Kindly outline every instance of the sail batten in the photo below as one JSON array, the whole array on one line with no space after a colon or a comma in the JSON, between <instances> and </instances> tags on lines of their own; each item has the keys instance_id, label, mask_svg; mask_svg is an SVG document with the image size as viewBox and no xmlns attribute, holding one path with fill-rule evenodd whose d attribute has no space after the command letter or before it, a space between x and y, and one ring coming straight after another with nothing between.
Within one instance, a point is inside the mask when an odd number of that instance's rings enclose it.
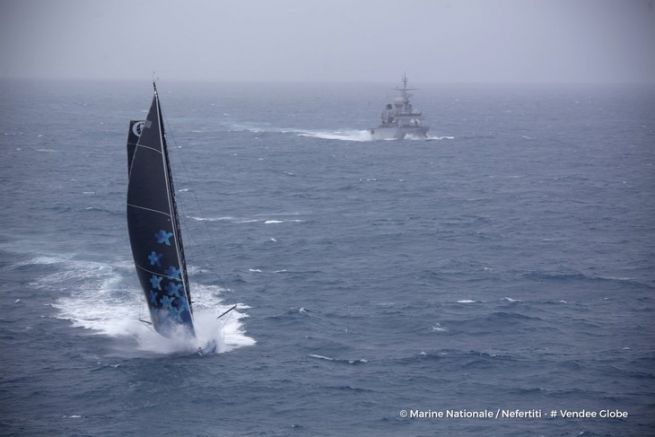
<instances>
[{"instance_id":1,"label":"sail batten","mask_svg":"<svg viewBox=\"0 0 655 437\"><path fill-rule=\"evenodd\" d=\"M130 122L130 130L128 136L128 163L129 177L127 207L128 226L132 251L137 273L147 301L153 326L161 335L172 336L180 326L195 335L187 272L182 243L170 167L158 94L156 90L146 120Z\"/></svg>"},{"instance_id":2,"label":"sail batten","mask_svg":"<svg viewBox=\"0 0 655 437\"><path fill-rule=\"evenodd\" d=\"M164 274L151 270L141 265L135 264L136 268L144 271L151 274L155 274L160 276L166 279L173 280L177 280L179 279L175 276L168 276Z\"/></svg>"},{"instance_id":3,"label":"sail batten","mask_svg":"<svg viewBox=\"0 0 655 437\"><path fill-rule=\"evenodd\" d=\"M138 205L130 204L126 205L129 207L137 208L154 212L170 217L170 215L168 212L160 211L142 206Z\"/></svg>"},{"instance_id":4,"label":"sail batten","mask_svg":"<svg viewBox=\"0 0 655 437\"><path fill-rule=\"evenodd\" d=\"M149 149L157 153L161 154L161 151L160 151L156 149L145 145L137 144L136 148L137 147L141 147Z\"/></svg>"}]
</instances>

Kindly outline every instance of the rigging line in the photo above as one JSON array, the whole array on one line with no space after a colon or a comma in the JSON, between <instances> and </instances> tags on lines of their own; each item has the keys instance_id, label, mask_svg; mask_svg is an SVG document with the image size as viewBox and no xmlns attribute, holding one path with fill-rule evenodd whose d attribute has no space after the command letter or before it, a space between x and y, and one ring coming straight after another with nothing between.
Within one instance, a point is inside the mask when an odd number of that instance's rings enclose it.
<instances>
[{"instance_id":1,"label":"rigging line","mask_svg":"<svg viewBox=\"0 0 655 437\"><path fill-rule=\"evenodd\" d=\"M176 150L180 149L175 137L170 121L162 111L162 115L167 126L166 136L172 140L172 144ZM184 172L177 172L179 178L180 173L182 173L186 175L191 174L186 166L184 158L182 158L183 153L178 153L177 159L173 162L179 163L183 171ZM200 203L194 190L190 189L191 196L195 205L196 210L202 215L202 211L200 207ZM202 240L204 243L209 242L211 248L215 254L220 254L221 252L213 239ZM204 221L200 221L200 226L204 227L208 234L210 231L209 224ZM208 266L207 270L218 278L221 275L211 267ZM188 238L193 241L194 245L197 245L197 241L192 237ZM185 235L189 235L193 233L188 233ZM184 220L188 223L190 221ZM188 181L186 185L189 185Z\"/></svg>"}]
</instances>

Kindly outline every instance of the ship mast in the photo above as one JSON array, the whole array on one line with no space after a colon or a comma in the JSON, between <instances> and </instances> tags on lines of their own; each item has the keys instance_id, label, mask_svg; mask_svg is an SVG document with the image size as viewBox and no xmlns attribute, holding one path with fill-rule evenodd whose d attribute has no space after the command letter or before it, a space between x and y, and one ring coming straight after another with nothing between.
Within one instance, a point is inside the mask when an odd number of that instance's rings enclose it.
<instances>
[{"instance_id":1,"label":"ship mast","mask_svg":"<svg viewBox=\"0 0 655 437\"><path fill-rule=\"evenodd\" d=\"M409 99L412 95L409 91L415 90L407 87L408 80L406 74L407 73L404 73L402 79L402 88L396 88L396 90L400 91L402 97L404 101L404 105L410 104L409 103Z\"/></svg>"}]
</instances>

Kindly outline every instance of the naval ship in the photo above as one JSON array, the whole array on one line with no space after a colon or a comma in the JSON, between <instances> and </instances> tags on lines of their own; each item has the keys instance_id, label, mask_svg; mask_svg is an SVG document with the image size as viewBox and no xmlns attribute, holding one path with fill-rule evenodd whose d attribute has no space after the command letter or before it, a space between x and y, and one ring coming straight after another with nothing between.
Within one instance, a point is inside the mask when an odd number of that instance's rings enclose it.
<instances>
[{"instance_id":1,"label":"naval ship","mask_svg":"<svg viewBox=\"0 0 655 437\"><path fill-rule=\"evenodd\" d=\"M394 99L393 103L387 104L381 115L381 124L376 128L369 129L373 140L414 138L427 138L427 134L429 127L423 124L422 113L415 111L410 101L411 94L408 92L414 90L407 87L407 78L405 74L402 79L402 88L395 88L400 91L400 95Z\"/></svg>"}]
</instances>

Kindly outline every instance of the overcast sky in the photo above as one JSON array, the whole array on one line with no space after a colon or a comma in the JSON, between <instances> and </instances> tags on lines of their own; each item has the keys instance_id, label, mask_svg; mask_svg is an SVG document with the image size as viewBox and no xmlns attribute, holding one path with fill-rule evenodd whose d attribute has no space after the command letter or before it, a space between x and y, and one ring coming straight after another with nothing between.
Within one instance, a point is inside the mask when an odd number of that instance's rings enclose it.
<instances>
[{"instance_id":1,"label":"overcast sky","mask_svg":"<svg viewBox=\"0 0 655 437\"><path fill-rule=\"evenodd\" d=\"M139 0L0 0L0 77L118 79L150 79L154 70L160 78L190 80L300 81L358 81L395 82L404 71L416 82L655 82L655 0L206 0L167 1Z\"/></svg>"}]
</instances>

